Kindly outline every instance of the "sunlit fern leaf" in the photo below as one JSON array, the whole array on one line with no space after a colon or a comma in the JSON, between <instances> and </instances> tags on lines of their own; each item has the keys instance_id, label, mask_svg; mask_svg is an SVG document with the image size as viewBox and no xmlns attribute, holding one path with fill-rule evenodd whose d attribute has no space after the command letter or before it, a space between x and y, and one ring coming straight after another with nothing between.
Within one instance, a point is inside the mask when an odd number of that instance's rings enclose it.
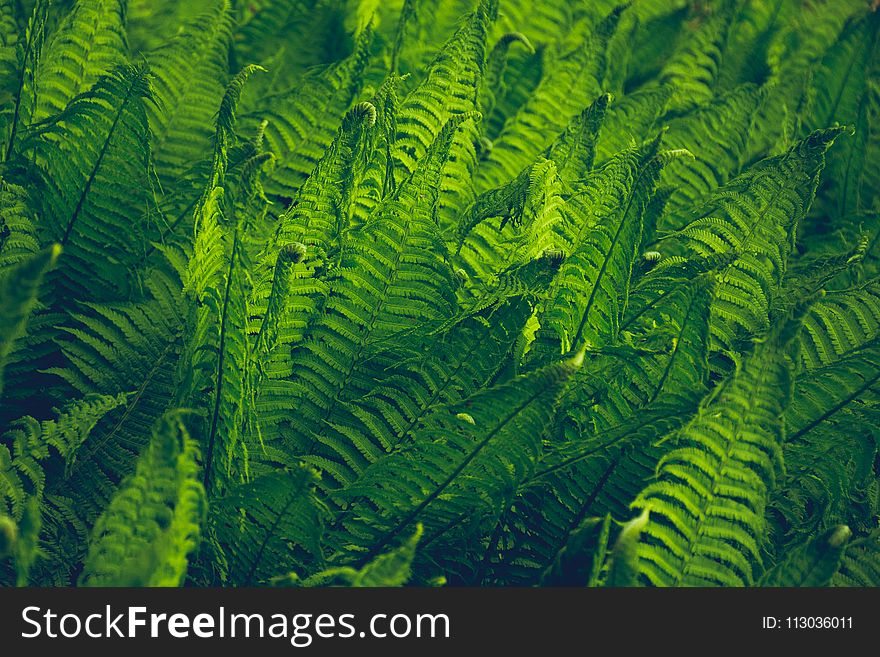
<instances>
[{"instance_id":1,"label":"sunlit fern leaf","mask_svg":"<svg viewBox=\"0 0 880 657\"><path fill-rule=\"evenodd\" d=\"M491 98L492 113L484 111L483 131L486 138L494 140L501 131L506 120L517 112L528 99L538 85L543 74L544 65L548 60L546 53L569 35L575 24L575 15L579 8L569 2L553 0L538 4L513 0L505 0L499 4L499 16L494 27L494 45L487 61L487 71L484 83L487 98ZM518 40L517 34L524 38L523 47L517 46L510 48L511 39Z\"/></svg>"},{"instance_id":2,"label":"sunlit fern leaf","mask_svg":"<svg viewBox=\"0 0 880 657\"><path fill-rule=\"evenodd\" d=\"M356 588L395 587L405 586L412 576L412 564L416 555L417 546L423 532L422 525L417 525L414 534L399 546L380 556L359 569L348 567L331 568L317 573L301 581L294 577L289 577L285 580L296 586L308 587L327 586L343 586Z\"/></svg>"},{"instance_id":3,"label":"sunlit fern leaf","mask_svg":"<svg viewBox=\"0 0 880 657\"><path fill-rule=\"evenodd\" d=\"M554 242L553 226L559 220L562 201L562 187L558 178L556 166L553 161L541 157L504 186L481 193L461 214L456 229L459 262L467 274L485 280L499 269L525 263L549 249L559 247Z\"/></svg>"},{"instance_id":4,"label":"sunlit fern leaf","mask_svg":"<svg viewBox=\"0 0 880 657\"><path fill-rule=\"evenodd\" d=\"M622 313L625 309L632 268L641 239L641 214L653 193L655 184L669 156L659 150L660 138L644 148L625 151L605 165L578 193L584 197L580 202L585 211L580 225L572 225L567 237L571 247L539 313L540 330L530 351L530 361L536 363L583 346L590 348L602 346L616 337Z\"/></svg>"},{"instance_id":5,"label":"sunlit fern leaf","mask_svg":"<svg viewBox=\"0 0 880 657\"><path fill-rule=\"evenodd\" d=\"M428 69L425 79L402 100L396 118L397 135L391 152L395 162L395 179L398 183L411 173L428 150L447 121L456 114L476 111L478 106L477 92L484 69L487 32L495 18L497 10L497 0L483 0L466 21L440 50ZM453 161L465 155L462 151L467 146L459 143L455 149ZM453 171L448 175L455 176L457 172Z\"/></svg>"},{"instance_id":6,"label":"sunlit fern leaf","mask_svg":"<svg viewBox=\"0 0 880 657\"><path fill-rule=\"evenodd\" d=\"M90 90L99 79L114 72L118 66L127 61L128 51L125 29L126 0L77 0L76 4L65 16L57 30L47 44L37 70L38 91L33 120L38 121L59 113L77 96Z\"/></svg>"},{"instance_id":7,"label":"sunlit fern leaf","mask_svg":"<svg viewBox=\"0 0 880 657\"><path fill-rule=\"evenodd\" d=\"M299 467L286 472L277 472L233 488L223 498L216 500L211 510L210 534L225 567L224 580L239 585L256 585L287 572L303 572L321 565L320 542L323 510L314 493L317 477L313 471L304 467Z\"/></svg>"},{"instance_id":8,"label":"sunlit fern leaf","mask_svg":"<svg viewBox=\"0 0 880 657\"><path fill-rule=\"evenodd\" d=\"M27 259L39 250L39 244L29 199L25 189L16 185L9 183L0 178L0 276L8 269Z\"/></svg>"},{"instance_id":9,"label":"sunlit fern leaf","mask_svg":"<svg viewBox=\"0 0 880 657\"><path fill-rule=\"evenodd\" d=\"M838 218L869 206L874 199L862 197L860 175L866 164L865 158L870 128L867 115L868 95L868 76L877 51L878 36L880 32L880 12L874 11L862 16L854 17L845 28L834 45L828 50L812 76L808 107L803 118L804 131L808 131L840 123L854 127L856 133L845 140L829 154L827 166L819 189L816 211L822 215L822 222L828 222L828 216Z\"/></svg>"},{"instance_id":10,"label":"sunlit fern leaf","mask_svg":"<svg viewBox=\"0 0 880 657\"><path fill-rule=\"evenodd\" d=\"M228 0L214 1L211 12L200 15L185 25L173 39L147 55L154 92L155 104L148 105L151 130L153 134L152 145L153 155L161 182L166 187L177 185L177 179L210 151L213 120L223 95L227 76L227 58L231 34L231 10Z\"/></svg>"},{"instance_id":11,"label":"sunlit fern leaf","mask_svg":"<svg viewBox=\"0 0 880 657\"><path fill-rule=\"evenodd\" d=\"M158 422L148 447L138 460L135 473L125 481L95 525L80 584L87 586L181 586L186 575L189 554L197 547L206 510L205 493L198 481L198 448L189 436L178 411L166 414Z\"/></svg>"},{"instance_id":12,"label":"sunlit fern leaf","mask_svg":"<svg viewBox=\"0 0 880 657\"><path fill-rule=\"evenodd\" d=\"M549 147L570 121L601 95L605 66L605 50L608 40L616 28L622 8L618 8L596 26L583 26L575 31L569 42L561 44L545 57L541 81L522 107L507 121L478 170L474 183L477 190L482 191L495 187L510 179L530 163L545 149Z\"/></svg>"},{"instance_id":13,"label":"sunlit fern leaf","mask_svg":"<svg viewBox=\"0 0 880 657\"><path fill-rule=\"evenodd\" d=\"M474 530L483 517L496 515L501 504L531 472L541 452L541 438L550 420L561 389L580 364L580 358L574 358L519 377L497 387L485 389L458 403L436 409L413 430L410 446L375 463L354 483L338 493L340 498L353 503L353 512L345 526L346 532L339 540L359 547L361 552L351 554L361 563L367 563L399 539L401 533L410 531L415 522L420 522L426 527L422 551L433 558L461 564L463 555L446 552L442 546L454 535Z\"/></svg>"},{"instance_id":14,"label":"sunlit fern leaf","mask_svg":"<svg viewBox=\"0 0 880 657\"><path fill-rule=\"evenodd\" d=\"M48 0L39 0L34 6L24 34L20 35L14 11L14 0L5 0L1 6L3 30L0 40L0 105L0 161L10 161L19 137L31 121L36 103L36 88L35 77L46 35L46 27L49 4Z\"/></svg>"},{"instance_id":15,"label":"sunlit fern leaf","mask_svg":"<svg viewBox=\"0 0 880 657\"><path fill-rule=\"evenodd\" d=\"M851 532L847 526L841 525L830 529L789 552L784 559L761 577L757 585L767 587L823 587L828 585L840 567Z\"/></svg>"},{"instance_id":16,"label":"sunlit fern leaf","mask_svg":"<svg viewBox=\"0 0 880 657\"><path fill-rule=\"evenodd\" d=\"M451 267L446 261L446 248L439 238L435 218L439 181L458 124L469 119L465 114L448 122L416 170L397 189L395 194L379 205L364 226L352 232L344 244L339 266L328 281L329 290L303 330L304 339L295 345L291 358L292 370L288 407L297 411L288 414L294 430L284 432L292 454L317 454L339 460L350 446L342 445L340 450L330 445L320 448L323 425L339 402L346 399L348 386L355 375L357 363L367 354L372 342L412 327L413 323L445 319L451 317L456 307L455 288ZM320 465L323 470L331 464L322 460Z\"/></svg>"},{"instance_id":17,"label":"sunlit fern leaf","mask_svg":"<svg viewBox=\"0 0 880 657\"><path fill-rule=\"evenodd\" d=\"M398 88L401 83L401 78L393 74L387 77L373 96L368 102L375 110L375 134L364 171L357 184L352 187L353 196L350 209L351 221L353 225L362 225L381 201L395 191L395 164L391 149L397 137L397 129L396 124L399 107Z\"/></svg>"},{"instance_id":18,"label":"sunlit fern leaf","mask_svg":"<svg viewBox=\"0 0 880 657\"><path fill-rule=\"evenodd\" d=\"M124 66L98 81L92 89L74 99L62 113L37 129L22 146L23 150L34 149L40 173L37 196L41 204L41 216L37 226L43 241L56 241L65 248L65 256L58 271L60 291L57 296L68 304L74 299L104 300L117 299L128 294L133 281L134 265L145 250L152 231L141 220L149 190L148 168L150 159L149 130L145 105L151 97L147 73L144 68ZM115 255L112 259L104 256L109 251Z\"/></svg>"},{"instance_id":19,"label":"sunlit fern leaf","mask_svg":"<svg viewBox=\"0 0 880 657\"><path fill-rule=\"evenodd\" d=\"M677 50L664 66L659 76L660 81L673 87L673 91L668 108L671 113L676 114L684 113L711 100L715 94L719 71L726 48L729 32L734 17L736 0L724 0L718 9L707 16L698 16L693 23L684 28Z\"/></svg>"},{"instance_id":20,"label":"sunlit fern leaf","mask_svg":"<svg viewBox=\"0 0 880 657\"><path fill-rule=\"evenodd\" d=\"M57 415L56 419L41 422L28 415L11 424L3 439L11 447L11 451L4 445L0 445L0 498L5 499L7 512L17 520L21 519L28 496L42 497L46 482L46 470L50 467L49 458L58 454L65 462L64 472L69 472L75 461L78 450L87 439L97 423L106 415L126 402L126 394L121 394L114 397L93 395L72 403Z\"/></svg>"},{"instance_id":21,"label":"sunlit fern leaf","mask_svg":"<svg viewBox=\"0 0 880 657\"><path fill-rule=\"evenodd\" d=\"M57 244L5 269L0 276L0 341L0 394L3 390L3 373L16 342L25 332L28 319L37 302L37 298L44 275L54 267L61 250Z\"/></svg>"},{"instance_id":22,"label":"sunlit fern leaf","mask_svg":"<svg viewBox=\"0 0 880 657\"><path fill-rule=\"evenodd\" d=\"M830 364L880 336L880 280L875 279L849 289L828 293L814 303L804 321L804 327L799 337L801 358L804 368L810 370Z\"/></svg>"},{"instance_id":23,"label":"sunlit fern leaf","mask_svg":"<svg viewBox=\"0 0 880 657\"><path fill-rule=\"evenodd\" d=\"M720 348L730 348L740 334L759 334L768 328L772 298L785 272L787 259L792 250L798 224L810 207L825 159L825 152L842 130L831 129L817 132L797 143L783 155L767 159L753 166L719 189L695 211L697 218L684 228L659 243L661 251L667 246L674 251L678 246L699 257L735 253L737 258L718 269L712 327L713 339Z\"/></svg>"},{"instance_id":24,"label":"sunlit fern leaf","mask_svg":"<svg viewBox=\"0 0 880 657\"><path fill-rule=\"evenodd\" d=\"M650 519L643 531L640 548L641 574L654 585L749 585L755 581L756 566L760 561L760 545L765 529L764 512L769 492L780 468L784 433L783 414L791 395L792 382L790 345L799 322L796 318L779 324L771 335L757 344L734 375L706 398L695 418L673 437L674 449L663 457L657 469L657 479L646 487L633 504L634 508L650 510Z\"/></svg>"},{"instance_id":25,"label":"sunlit fern leaf","mask_svg":"<svg viewBox=\"0 0 880 657\"><path fill-rule=\"evenodd\" d=\"M578 3L567 2L562 0L550 0L539 5L531 3L526 0L510 0L500 3L498 24L495 30L501 34L517 31L524 32L531 42L540 45L550 43L565 36L572 27L575 20L575 15L583 7L578 7Z\"/></svg>"},{"instance_id":26,"label":"sunlit fern leaf","mask_svg":"<svg viewBox=\"0 0 880 657\"><path fill-rule=\"evenodd\" d=\"M179 373L183 382L180 393L181 403L203 410L206 416L204 426L198 434L204 456L203 482L209 496L231 481L246 480L248 448L243 435L245 427L252 425L251 359L248 335L248 260L243 243L250 224L258 219L258 215L245 212L239 207L252 193L259 197L259 171L252 180L244 179L237 199L233 181L227 179L228 150L234 138L235 111L243 86L258 67L246 67L230 83L220 107L215 137L214 172L196 211L193 253L187 268L184 291L194 302L189 321L186 350Z\"/></svg>"},{"instance_id":27,"label":"sunlit fern leaf","mask_svg":"<svg viewBox=\"0 0 880 657\"><path fill-rule=\"evenodd\" d=\"M875 587L880 586L880 547L880 531L875 531L870 535L850 542L842 560L840 568L836 574L832 577L831 584L836 587Z\"/></svg>"},{"instance_id":28,"label":"sunlit fern leaf","mask_svg":"<svg viewBox=\"0 0 880 657\"><path fill-rule=\"evenodd\" d=\"M332 141L344 114L349 108L363 85L363 73L369 54L372 33L368 31L359 38L352 54L343 61L306 72L294 85L276 93L254 97L245 93L240 124L242 132L254 133L262 121L269 121L265 133L267 149L276 156L276 167L265 183L267 193L288 204Z\"/></svg>"},{"instance_id":29,"label":"sunlit fern leaf","mask_svg":"<svg viewBox=\"0 0 880 657\"><path fill-rule=\"evenodd\" d=\"M608 575L602 584L606 587L635 587L640 584L639 575L640 571L639 562L639 538L649 519L649 509L645 508L640 515L624 524L619 532L613 549L609 557Z\"/></svg>"},{"instance_id":30,"label":"sunlit fern leaf","mask_svg":"<svg viewBox=\"0 0 880 657\"><path fill-rule=\"evenodd\" d=\"M751 124L761 99L761 94L755 85L747 84L719 96L686 116L670 121L664 141L667 146L687 150L693 154L693 158L680 158L670 163L662 174L660 184L671 188L671 194L667 200L661 230L680 228L689 211L705 197L737 174L744 163Z\"/></svg>"},{"instance_id":31,"label":"sunlit fern leaf","mask_svg":"<svg viewBox=\"0 0 880 657\"><path fill-rule=\"evenodd\" d=\"M359 103L346 114L332 142L295 195L289 208L279 218L276 232L262 257L273 264L281 247L297 243L304 245L311 258L321 261L326 268L332 268L331 262L337 259L343 232L348 229L353 194L366 165L365 161L372 153L372 133L377 121L377 110L371 103Z\"/></svg>"}]
</instances>

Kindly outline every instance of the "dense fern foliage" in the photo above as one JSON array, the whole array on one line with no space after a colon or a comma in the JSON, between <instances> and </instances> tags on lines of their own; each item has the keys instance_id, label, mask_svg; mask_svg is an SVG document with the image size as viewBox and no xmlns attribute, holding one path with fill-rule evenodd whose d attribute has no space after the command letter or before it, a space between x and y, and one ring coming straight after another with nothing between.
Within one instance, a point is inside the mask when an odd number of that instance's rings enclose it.
<instances>
[{"instance_id":1,"label":"dense fern foliage","mask_svg":"<svg viewBox=\"0 0 880 657\"><path fill-rule=\"evenodd\" d=\"M277 585L880 586L880 11L869 0L542 0L192 0L0 0L0 583L8 585L161 586Z\"/></svg>"}]
</instances>

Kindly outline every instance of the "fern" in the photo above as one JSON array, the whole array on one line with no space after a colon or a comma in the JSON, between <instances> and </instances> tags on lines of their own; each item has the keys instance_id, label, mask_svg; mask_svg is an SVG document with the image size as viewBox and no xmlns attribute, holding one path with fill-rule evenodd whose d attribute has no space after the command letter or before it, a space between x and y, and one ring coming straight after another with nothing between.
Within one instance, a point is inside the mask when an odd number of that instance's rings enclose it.
<instances>
[{"instance_id":1,"label":"fern","mask_svg":"<svg viewBox=\"0 0 880 657\"><path fill-rule=\"evenodd\" d=\"M394 586L876 585L880 504L880 299L879 294L877 9L862 0L748 2L503 0L293 1L0 0L0 554L3 585Z\"/></svg>"},{"instance_id":2,"label":"fern","mask_svg":"<svg viewBox=\"0 0 880 657\"><path fill-rule=\"evenodd\" d=\"M204 493L197 481L197 449L188 434L179 414L169 413L158 423L149 446L139 459L135 473L120 489L96 523L80 583L89 586L178 586L187 570L187 556L197 545L205 509Z\"/></svg>"},{"instance_id":3,"label":"fern","mask_svg":"<svg viewBox=\"0 0 880 657\"><path fill-rule=\"evenodd\" d=\"M793 337L793 321L782 326L756 347L733 377L707 398L697 415L681 432L674 450L665 455L658 467L657 481L648 485L634 502L634 507L650 511L651 515L640 544L640 571L654 584L729 585L747 585L754 582L756 564L760 562L758 538L762 533L767 498L781 464L783 432L782 414L790 398L792 382L790 356L785 350Z\"/></svg>"}]
</instances>

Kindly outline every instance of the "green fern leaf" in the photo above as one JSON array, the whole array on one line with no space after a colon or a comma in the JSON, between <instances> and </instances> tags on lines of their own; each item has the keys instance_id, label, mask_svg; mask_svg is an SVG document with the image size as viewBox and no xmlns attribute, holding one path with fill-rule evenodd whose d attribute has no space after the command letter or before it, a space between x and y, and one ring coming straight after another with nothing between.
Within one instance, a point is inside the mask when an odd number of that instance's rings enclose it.
<instances>
[{"instance_id":1,"label":"green fern leaf","mask_svg":"<svg viewBox=\"0 0 880 657\"><path fill-rule=\"evenodd\" d=\"M78 450L84 444L97 423L107 414L125 403L126 395L113 396L88 396L68 406L56 419L40 422L29 415L14 422L4 437L12 447L12 454L5 446L0 445L0 495L6 499L9 513L19 521L25 509L27 496L34 496L41 500L46 484L46 476L42 462L48 461L52 454L50 447L65 461L65 473L69 473L75 462Z\"/></svg>"},{"instance_id":2,"label":"green fern leaf","mask_svg":"<svg viewBox=\"0 0 880 657\"><path fill-rule=\"evenodd\" d=\"M187 572L188 556L197 546L206 508L204 491L198 482L197 448L187 432L178 411L164 415L157 425L149 446L139 459L134 475L123 484L95 525L80 584L88 586L180 586Z\"/></svg>"},{"instance_id":3,"label":"green fern leaf","mask_svg":"<svg viewBox=\"0 0 880 657\"><path fill-rule=\"evenodd\" d=\"M18 29L14 19L14 1L6 0L2 3L3 33L0 43L0 110L0 156L4 162L11 159L20 135L31 122L36 104L36 73L45 39L49 2L45 0L38 0L35 4L23 38L19 38Z\"/></svg>"},{"instance_id":4,"label":"green fern leaf","mask_svg":"<svg viewBox=\"0 0 880 657\"><path fill-rule=\"evenodd\" d=\"M216 547L226 564L225 579L238 585L255 585L287 571L301 572L320 558L319 546L321 529L322 509L314 494L314 488L317 478L312 470L301 467L287 472L277 472L236 487L216 502L211 512L211 531Z\"/></svg>"},{"instance_id":5,"label":"green fern leaf","mask_svg":"<svg viewBox=\"0 0 880 657\"><path fill-rule=\"evenodd\" d=\"M76 97L88 91L101 78L110 74L126 61L128 48L125 33L126 0L77 0L46 46L46 54L40 60L36 75L38 83L37 102L32 120L38 121L59 113Z\"/></svg>"},{"instance_id":6,"label":"green fern leaf","mask_svg":"<svg viewBox=\"0 0 880 657\"><path fill-rule=\"evenodd\" d=\"M792 379L790 357L787 351L797 319L777 327L773 335L758 344L734 375L706 399L697 415L676 437L675 448L663 457L658 467L656 482L650 483L632 505L636 508L649 510L651 518L644 528L639 550L642 574L654 585L749 585L755 580L755 564L760 562L759 544L765 528L764 509L781 462L783 431L782 416L791 394Z\"/></svg>"},{"instance_id":7,"label":"green fern leaf","mask_svg":"<svg viewBox=\"0 0 880 657\"><path fill-rule=\"evenodd\" d=\"M675 252L682 248L701 258L734 253L737 258L721 266L716 277L717 293L713 309L712 335L720 348L730 348L739 334L759 334L769 328L769 316L774 296L782 280L800 221L809 210L824 162L824 154L842 130L830 129L817 132L792 147L787 153L758 163L715 192L697 211L698 217L680 231L661 241L658 248Z\"/></svg>"},{"instance_id":8,"label":"green fern leaf","mask_svg":"<svg viewBox=\"0 0 880 657\"><path fill-rule=\"evenodd\" d=\"M338 493L339 497L355 505L346 525L347 532L364 550L360 562L369 562L418 519L424 524L427 539L424 544L435 559L449 559L452 555L443 552L444 536L460 524L469 525L497 512L497 506L528 476L540 454L542 436L552 416L553 407L565 383L580 365L581 358L577 357L523 376L496 387L484 390L461 402L433 411L414 431L410 447L376 462L354 483Z\"/></svg>"},{"instance_id":9,"label":"green fern leaf","mask_svg":"<svg viewBox=\"0 0 880 657\"><path fill-rule=\"evenodd\" d=\"M151 97L146 69L126 66L99 80L92 89L74 99L62 113L33 133L21 148L34 148L40 165L43 212L38 228L44 239L58 241L66 250L59 272L63 289L77 299L106 300L127 294L138 255L143 253L150 231L140 221L148 194L149 132L145 104ZM109 248L114 254L114 259L103 257Z\"/></svg>"}]
</instances>

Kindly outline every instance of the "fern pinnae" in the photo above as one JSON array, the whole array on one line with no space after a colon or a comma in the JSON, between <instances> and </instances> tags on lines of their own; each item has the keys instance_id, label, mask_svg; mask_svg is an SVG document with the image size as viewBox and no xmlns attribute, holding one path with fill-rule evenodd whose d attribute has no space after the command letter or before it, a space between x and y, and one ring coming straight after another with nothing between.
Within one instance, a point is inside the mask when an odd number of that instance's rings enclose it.
<instances>
[{"instance_id":1,"label":"fern pinnae","mask_svg":"<svg viewBox=\"0 0 880 657\"><path fill-rule=\"evenodd\" d=\"M367 561L381 551L417 517L426 518L425 510L434 504L451 506L442 517L457 517L455 497L449 489L467 469L476 476L482 466L496 473L507 462L515 469L528 468L536 450L556 397L567 379L581 365L579 356L510 381L498 390L498 395L510 397L510 403L500 407L491 389L452 407L465 408L470 419L452 414L452 409L440 408L424 421L417 438L409 450L382 460L367 470L357 482L338 493L346 498L363 497L377 505L377 512L387 514L379 526L370 529L371 538L362 561ZM432 482L411 500L407 498L413 493L406 481L411 478ZM498 495L504 487L503 480L495 482L483 480L484 493ZM524 421L536 435L515 437L512 433ZM411 470L415 462L422 462L425 468L419 472ZM458 494L463 495L470 484L464 479ZM395 483L392 472L397 472L400 483ZM516 449L505 456L504 448ZM369 510L370 519L375 523L374 512ZM450 442L446 446L441 438L445 436ZM505 446L495 445L501 440Z\"/></svg>"},{"instance_id":2,"label":"fern pinnae","mask_svg":"<svg viewBox=\"0 0 880 657\"><path fill-rule=\"evenodd\" d=\"M33 119L39 121L62 111L73 98L85 92L101 77L111 74L114 69L127 62L127 44L125 32L125 18L128 0L77 0L72 10L64 18L58 29L47 44L46 55L41 60L37 75L39 82L38 94Z\"/></svg>"},{"instance_id":3,"label":"fern pinnae","mask_svg":"<svg viewBox=\"0 0 880 657\"><path fill-rule=\"evenodd\" d=\"M197 545L206 510L204 489L197 482L197 450L178 413L168 413L158 423L149 446L139 460L135 475L124 483L96 524L81 580L82 585L125 586L178 586L182 584L188 564L187 556Z\"/></svg>"},{"instance_id":4,"label":"fern pinnae","mask_svg":"<svg viewBox=\"0 0 880 657\"><path fill-rule=\"evenodd\" d=\"M248 199L227 198L226 174L229 148L233 137L236 107L246 80L260 67L246 67L232 80L221 103L217 120L213 172L196 212L193 254L187 266L185 292L193 296L198 303L191 319L185 358L180 365L189 369L180 375L184 383L180 398L187 403L196 403L199 398L211 400L203 435L204 455L203 484L209 495L220 489L225 478L248 478L247 446L243 438L244 429L252 424L251 360L247 332L247 287L244 270L247 266L242 245L242 232L248 229L248 217L236 216L243 212L235 205L240 201L246 204ZM244 177L244 187L252 188L255 182ZM213 468L218 455L222 468ZM244 189L245 196L255 193L252 189Z\"/></svg>"},{"instance_id":5,"label":"fern pinnae","mask_svg":"<svg viewBox=\"0 0 880 657\"><path fill-rule=\"evenodd\" d=\"M11 118L7 118L8 110L0 110L0 133L6 141L5 147L0 146L6 163L12 159L18 136L22 128L30 123L36 104L36 92L35 79L40 60L45 39L49 5L48 0L37 0L27 24L24 43L15 44L15 61L17 65L13 75L4 75L6 80L13 83L17 88L14 98Z\"/></svg>"},{"instance_id":6,"label":"fern pinnae","mask_svg":"<svg viewBox=\"0 0 880 657\"><path fill-rule=\"evenodd\" d=\"M783 428L782 416L791 394L792 379L789 346L801 319L797 317L777 327L769 338L758 344L739 370L717 393L708 397L697 416L680 432L675 449L664 456L659 465L657 481L648 485L634 503L634 508L649 509L651 514L640 549L642 573L654 584L747 585L754 581L754 562L760 562L758 543L764 523L763 512L776 470L781 463Z\"/></svg>"}]
</instances>

